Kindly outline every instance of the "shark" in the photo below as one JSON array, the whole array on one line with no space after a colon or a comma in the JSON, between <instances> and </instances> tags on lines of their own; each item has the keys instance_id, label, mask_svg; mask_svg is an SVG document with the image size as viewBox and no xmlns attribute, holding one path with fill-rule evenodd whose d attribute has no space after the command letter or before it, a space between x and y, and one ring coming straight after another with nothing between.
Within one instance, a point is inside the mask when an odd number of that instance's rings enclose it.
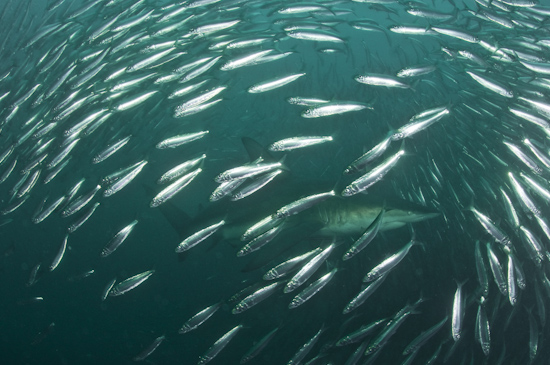
<instances>
[{"instance_id":1,"label":"shark","mask_svg":"<svg viewBox=\"0 0 550 365\"><path fill-rule=\"evenodd\" d=\"M356 238L368 228L382 210L386 210L381 223L380 231L394 230L408 225L438 217L440 213L431 211L422 207L417 207L405 201L401 202L396 201L391 204L384 202L378 202L369 197L361 196L352 199L334 196L298 214L285 219L281 222L285 231L292 231L302 237L306 236L312 238L344 238L351 237ZM271 209L262 209L266 213L258 214L256 205L252 205L256 208L256 213L248 213L246 209L236 209L240 213L232 216L228 210L224 213L227 223L220 232L224 240L243 240L243 233L261 219L273 214L283 201L292 201L279 194L273 194L276 201L277 206Z\"/></svg>"},{"instance_id":2,"label":"shark","mask_svg":"<svg viewBox=\"0 0 550 365\"><path fill-rule=\"evenodd\" d=\"M394 230L411 224L435 218L441 213L405 201L359 194L352 197L333 196L295 215L285 218L282 222L283 228L277 238L276 251L272 256L280 254L294 244L307 240L317 240L358 238L370 225L384 208L385 212L381 224L380 231ZM209 202L192 217L177 207L175 203L167 202L158 208L182 239L222 219L226 222L214 236L214 242L225 241L236 247L243 245L243 234L252 226L262 219L274 214L280 207L306 195L331 189L326 181L318 183L294 181L291 175L277 182L273 182L251 196L237 201L222 200ZM242 139L251 161L255 161L260 157L266 161L277 161L258 142L246 137Z\"/></svg>"},{"instance_id":3,"label":"shark","mask_svg":"<svg viewBox=\"0 0 550 365\"><path fill-rule=\"evenodd\" d=\"M403 201L400 207L398 202L393 205L387 205L387 203L377 203L363 196L353 199L335 197L335 199L328 200L316 206L307 214L300 218L320 222L321 227L316 233L322 236L354 236L360 234L371 225L382 209L386 210L381 223L380 231L393 230L404 226L410 224L423 221L437 217L440 213L414 206Z\"/></svg>"}]
</instances>

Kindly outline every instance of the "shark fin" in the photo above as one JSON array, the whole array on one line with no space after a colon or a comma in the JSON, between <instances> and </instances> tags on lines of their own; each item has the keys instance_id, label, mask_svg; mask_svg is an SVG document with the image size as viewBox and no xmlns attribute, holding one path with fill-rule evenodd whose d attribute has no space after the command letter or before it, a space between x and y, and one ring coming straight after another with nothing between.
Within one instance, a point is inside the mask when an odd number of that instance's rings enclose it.
<instances>
[{"instance_id":1,"label":"shark fin","mask_svg":"<svg viewBox=\"0 0 550 365\"><path fill-rule=\"evenodd\" d=\"M249 137L242 137L241 140L248 154L250 161L255 161L260 158L267 162L277 162L270 153L260 143L253 139Z\"/></svg>"},{"instance_id":2,"label":"shark fin","mask_svg":"<svg viewBox=\"0 0 550 365\"><path fill-rule=\"evenodd\" d=\"M185 229L192 220L190 216L170 201L167 201L156 208L154 208L159 210L164 217L178 234L181 238L183 236ZM143 185L148 195L154 196L154 192L152 188L146 185Z\"/></svg>"}]
</instances>

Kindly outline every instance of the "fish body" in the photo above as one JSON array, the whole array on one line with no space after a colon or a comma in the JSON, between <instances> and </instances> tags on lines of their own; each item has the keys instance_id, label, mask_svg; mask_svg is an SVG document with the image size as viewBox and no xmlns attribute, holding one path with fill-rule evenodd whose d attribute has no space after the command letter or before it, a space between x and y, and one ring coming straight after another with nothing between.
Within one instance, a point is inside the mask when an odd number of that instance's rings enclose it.
<instances>
[{"instance_id":1,"label":"fish body","mask_svg":"<svg viewBox=\"0 0 550 365\"><path fill-rule=\"evenodd\" d=\"M150 277L156 270L149 270L131 277L115 285L109 293L109 296L119 296L124 294L140 285Z\"/></svg>"},{"instance_id":2,"label":"fish body","mask_svg":"<svg viewBox=\"0 0 550 365\"><path fill-rule=\"evenodd\" d=\"M457 289L454 296L452 312L452 337L455 342L461 338L463 322L464 312L464 301L463 284L458 284Z\"/></svg>"}]
</instances>

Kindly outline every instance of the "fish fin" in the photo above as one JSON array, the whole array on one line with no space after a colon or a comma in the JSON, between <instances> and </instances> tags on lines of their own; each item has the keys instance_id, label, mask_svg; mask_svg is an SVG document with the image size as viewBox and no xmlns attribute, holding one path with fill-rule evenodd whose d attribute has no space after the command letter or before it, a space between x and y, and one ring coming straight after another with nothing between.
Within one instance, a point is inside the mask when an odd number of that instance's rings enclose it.
<instances>
[{"instance_id":1,"label":"fish fin","mask_svg":"<svg viewBox=\"0 0 550 365\"><path fill-rule=\"evenodd\" d=\"M397 129L393 127L393 126L390 122L388 118L386 121L387 127L388 125L389 130L387 134L386 138L390 138L391 139L393 135L394 135L397 130Z\"/></svg>"},{"instance_id":2,"label":"fish fin","mask_svg":"<svg viewBox=\"0 0 550 365\"><path fill-rule=\"evenodd\" d=\"M167 201L157 207L157 208L168 222L181 238L183 236L185 229L189 224L192 220L190 216L178 207L171 201ZM148 195L154 196L154 192L152 188L146 185L143 185Z\"/></svg>"},{"instance_id":3,"label":"fish fin","mask_svg":"<svg viewBox=\"0 0 550 365\"><path fill-rule=\"evenodd\" d=\"M413 246L415 245L419 245L421 246L423 251L426 252L426 245L424 242L416 240L416 232L415 232L412 224L408 224L409 229L411 234L411 237L410 241L411 241Z\"/></svg>"},{"instance_id":4,"label":"fish fin","mask_svg":"<svg viewBox=\"0 0 550 365\"><path fill-rule=\"evenodd\" d=\"M335 248L345 243L345 240L339 237L332 237L332 238L330 242L327 246L333 243Z\"/></svg>"},{"instance_id":5,"label":"fish fin","mask_svg":"<svg viewBox=\"0 0 550 365\"><path fill-rule=\"evenodd\" d=\"M325 260L324 266L326 267L327 273L333 270L339 270L340 266L340 262L341 264L342 260L337 260L336 262L332 262L328 260L326 262Z\"/></svg>"},{"instance_id":6,"label":"fish fin","mask_svg":"<svg viewBox=\"0 0 550 365\"><path fill-rule=\"evenodd\" d=\"M406 138L403 138L401 144L400 149L401 151L405 151L406 142Z\"/></svg>"},{"instance_id":7,"label":"fish fin","mask_svg":"<svg viewBox=\"0 0 550 365\"><path fill-rule=\"evenodd\" d=\"M190 216L174 204L170 202L166 202L158 207L161 212L180 237L183 235L185 224L191 222Z\"/></svg>"},{"instance_id":8,"label":"fish fin","mask_svg":"<svg viewBox=\"0 0 550 365\"><path fill-rule=\"evenodd\" d=\"M334 184L333 183L332 191L334 192L334 196L328 199L341 198L342 198L339 194L338 192L340 191L340 192L342 191L341 186L342 188L342 180L340 176Z\"/></svg>"},{"instance_id":9,"label":"fish fin","mask_svg":"<svg viewBox=\"0 0 550 365\"><path fill-rule=\"evenodd\" d=\"M391 32L388 29L380 28L384 34L384 35L389 46L393 48L393 44L391 36Z\"/></svg>"},{"instance_id":10,"label":"fish fin","mask_svg":"<svg viewBox=\"0 0 550 365\"><path fill-rule=\"evenodd\" d=\"M261 160L267 163L271 163L280 162L281 164L280 169L284 171L288 172L290 171L284 163L286 156L285 154L281 159L278 160L273 157L268 150L255 140L249 137L242 137L241 140L249 156L250 162Z\"/></svg>"},{"instance_id":11,"label":"fish fin","mask_svg":"<svg viewBox=\"0 0 550 365\"><path fill-rule=\"evenodd\" d=\"M241 140L249 156L250 161L254 161L260 158L267 162L274 162L276 161L267 150L260 143L253 139L249 137L242 137Z\"/></svg>"},{"instance_id":12,"label":"fish fin","mask_svg":"<svg viewBox=\"0 0 550 365\"><path fill-rule=\"evenodd\" d=\"M468 282L469 278L466 279L461 281L458 281L456 278L455 281L456 283L459 288L461 287Z\"/></svg>"},{"instance_id":13,"label":"fish fin","mask_svg":"<svg viewBox=\"0 0 550 365\"><path fill-rule=\"evenodd\" d=\"M280 169L286 172L290 172L290 170L284 163L284 162L286 159L287 155L285 155L278 161L279 163L280 161L281 165Z\"/></svg>"},{"instance_id":14,"label":"fish fin","mask_svg":"<svg viewBox=\"0 0 550 365\"><path fill-rule=\"evenodd\" d=\"M469 211L473 211L475 209L474 204L474 199L473 195L470 199L470 200L467 206L463 210Z\"/></svg>"},{"instance_id":15,"label":"fish fin","mask_svg":"<svg viewBox=\"0 0 550 365\"><path fill-rule=\"evenodd\" d=\"M410 224L408 224L409 232L410 230L411 237L410 241L416 241L416 232L414 230L413 226Z\"/></svg>"},{"instance_id":16,"label":"fish fin","mask_svg":"<svg viewBox=\"0 0 550 365\"><path fill-rule=\"evenodd\" d=\"M413 80L409 86L408 90L409 89L413 91L413 92L417 92L417 87L422 81L422 79L416 79L418 80Z\"/></svg>"}]
</instances>

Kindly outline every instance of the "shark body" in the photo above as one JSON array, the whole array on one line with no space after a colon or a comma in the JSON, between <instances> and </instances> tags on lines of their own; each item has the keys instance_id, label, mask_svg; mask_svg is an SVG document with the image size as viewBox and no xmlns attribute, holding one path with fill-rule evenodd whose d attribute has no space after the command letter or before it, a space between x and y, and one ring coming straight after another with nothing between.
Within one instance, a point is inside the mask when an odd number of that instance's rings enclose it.
<instances>
[{"instance_id":1,"label":"shark body","mask_svg":"<svg viewBox=\"0 0 550 365\"><path fill-rule=\"evenodd\" d=\"M331 237L344 238L349 237L356 238L364 232L376 218L382 209L386 210L380 227L381 231L397 229L409 224L423 221L437 217L439 213L413 206L406 202L397 202L392 205L387 205L370 201L368 197L359 196L354 198L333 197L311 208L285 219L281 222L285 231L291 231L296 235L303 238L308 237L327 238ZM179 235L183 238L204 227L223 218L227 223L219 230L219 236L225 240L238 241L242 240L243 234L252 226L262 219L274 213L282 204L277 202L286 201L281 195L275 194L269 205L264 201L260 204L253 204L219 205L205 210L193 219L186 218L185 214L178 210L173 208L169 212L163 212ZM257 214L258 206L262 207L263 214Z\"/></svg>"},{"instance_id":2,"label":"shark body","mask_svg":"<svg viewBox=\"0 0 550 365\"><path fill-rule=\"evenodd\" d=\"M399 228L411 223L419 222L436 217L438 213L405 201L387 202L368 195L359 194L349 197L333 196L310 208L283 220L285 232L289 230L301 237L356 237L364 232L384 208L385 212L380 230L385 231ZM225 240L241 240L245 231L260 220L273 214L282 206L305 196L326 191L329 183L318 183L294 181L290 175L280 181L272 183L251 196L237 201L222 200L207 203L205 208L191 218L171 204L165 204L159 208L182 238L222 219L226 222L217 235ZM242 141L251 162L260 159L270 162L277 161L260 144L249 138L243 138Z\"/></svg>"},{"instance_id":3,"label":"shark body","mask_svg":"<svg viewBox=\"0 0 550 365\"><path fill-rule=\"evenodd\" d=\"M405 203L403 207L393 206L384 206L384 204L373 203L361 196L362 199L351 199L336 197L327 200L294 216L287 218L280 224L284 224L284 229L293 231L295 235L302 237L331 238L329 237L344 238L349 237L356 238L364 232L376 218L382 209L386 210L379 230L384 231L396 229L412 223L419 222L437 217L439 213L408 207ZM227 240L241 239L245 231L265 216L252 216L233 219L229 218L228 223L222 230L223 238Z\"/></svg>"}]
</instances>

